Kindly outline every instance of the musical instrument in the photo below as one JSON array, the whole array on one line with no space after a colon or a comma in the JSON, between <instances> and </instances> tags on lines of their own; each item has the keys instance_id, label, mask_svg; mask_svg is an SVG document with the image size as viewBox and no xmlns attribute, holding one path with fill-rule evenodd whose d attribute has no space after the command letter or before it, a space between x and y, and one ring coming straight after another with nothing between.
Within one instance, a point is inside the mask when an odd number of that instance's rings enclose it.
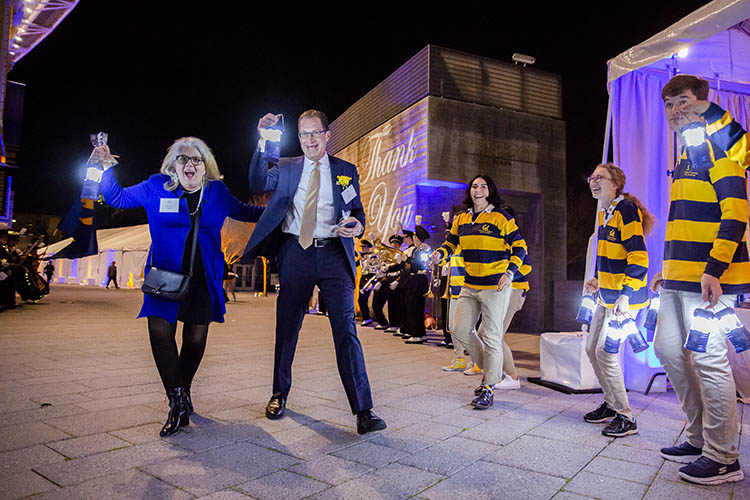
<instances>
[{"instance_id":1,"label":"musical instrument","mask_svg":"<svg viewBox=\"0 0 750 500\"><path fill-rule=\"evenodd\" d=\"M362 274L374 274L365 284L359 292L365 293L371 290L377 281L383 278L388 268L394 265L398 265L406 259L405 253L399 249L393 248L383 244L379 237L374 243L374 253L366 259L362 260Z\"/></svg>"},{"instance_id":2,"label":"musical instrument","mask_svg":"<svg viewBox=\"0 0 750 500\"><path fill-rule=\"evenodd\" d=\"M26 251L21 253L20 257L21 263L15 267L16 284L16 288L23 301L37 302L50 291L46 282L37 272L38 264L38 258L35 251L42 242L42 238L38 238Z\"/></svg>"}]
</instances>

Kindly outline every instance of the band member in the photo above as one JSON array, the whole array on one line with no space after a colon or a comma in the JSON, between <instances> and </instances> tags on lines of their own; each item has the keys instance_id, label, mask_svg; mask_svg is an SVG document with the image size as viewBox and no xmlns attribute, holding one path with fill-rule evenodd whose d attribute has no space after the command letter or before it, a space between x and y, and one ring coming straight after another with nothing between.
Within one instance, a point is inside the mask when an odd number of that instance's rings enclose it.
<instances>
[{"instance_id":1,"label":"band member","mask_svg":"<svg viewBox=\"0 0 750 500\"><path fill-rule=\"evenodd\" d=\"M371 288L364 289L375 275L375 271L372 267L370 259L375 257L372 247L372 243L368 240L362 239L360 243L361 247L357 261L361 270L361 274L359 284L358 305L362 316L362 326L370 326L374 324L370 313L370 309L368 303L371 292Z\"/></svg>"},{"instance_id":2,"label":"band member","mask_svg":"<svg viewBox=\"0 0 750 500\"><path fill-rule=\"evenodd\" d=\"M375 283L372 305L374 318L377 323L376 330L385 330L386 333L393 333L399 330L401 323L401 315L400 292L398 289L398 281L405 264L401 260L400 249L394 260L380 264L385 267L381 270L383 276ZM389 239L389 246L395 250L399 250L403 241L401 236L397 235L392 235ZM386 319L383 309L386 303L388 304L388 317Z\"/></svg>"},{"instance_id":3,"label":"band member","mask_svg":"<svg viewBox=\"0 0 750 500\"><path fill-rule=\"evenodd\" d=\"M409 323L406 317L408 313L406 302L406 296L404 290L408 288L411 275L408 269L407 262L411 257L415 249L414 236L414 232L410 230L405 230L401 229L402 235L403 244L402 244L405 260L398 279L392 282L391 286L398 298L399 309L401 313L401 317L400 328L391 335L406 338L410 338Z\"/></svg>"},{"instance_id":4,"label":"band member","mask_svg":"<svg viewBox=\"0 0 750 500\"><path fill-rule=\"evenodd\" d=\"M286 403L292 384L292 366L299 332L313 287L317 285L325 302L333 336L339 373L352 411L357 417L357 432L361 434L386 428L386 423L372 412L373 403L361 345L357 335L355 321L354 292L356 270L353 238L364 233L365 217L360 196L357 166L328 155L326 148L331 136L326 115L318 110L308 110L298 118L298 135L303 156L295 158L282 158L277 165L270 165L258 147L252 158L250 168L250 189L257 192L273 191L270 200L247 245L246 254L278 257L280 286L277 305L273 392L266 409L266 416L272 420L284 416ZM279 119L278 115L266 114L258 123L259 133L275 125Z\"/></svg>"},{"instance_id":5,"label":"band member","mask_svg":"<svg viewBox=\"0 0 750 500\"><path fill-rule=\"evenodd\" d=\"M416 225L413 236L414 246L412 251L406 262L406 266L409 276L405 285L402 290L404 297L404 321L408 333L403 336L406 344L421 344L427 341L425 326L425 295L429 288L429 281L427 276L430 260L430 246L424 242L429 239L429 233L422 225Z\"/></svg>"},{"instance_id":6,"label":"band member","mask_svg":"<svg viewBox=\"0 0 750 500\"><path fill-rule=\"evenodd\" d=\"M661 449L661 456L669 460L689 464L679 469L679 475L687 481L709 485L743 480L744 475L738 460L739 426L734 378L727 356L728 343L721 332L711 330L703 353L684 349L694 311L706 304L715 311L734 307L738 294L750 294L750 264L747 251L746 230L749 212L746 188L746 170L750 156L750 137L732 117L717 105L708 101L709 81L690 75L678 75L671 79L661 91L669 127L680 137L680 156L672 176L671 198L665 242L663 268L652 280L652 289L662 287L653 347L680 401L688 422L683 443ZM707 133L698 150L688 148L682 134L683 130L697 128Z\"/></svg>"},{"instance_id":7,"label":"band member","mask_svg":"<svg viewBox=\"0 0 750 500\"><path fill-rule=\"evenodd\" d=\"M449 297L448 312L449 328L452 333L455 328L455 315L458 298L464 283L465 271L463 259L459 245L454 251L449 260L450 273L448 285L449 289ZM453 336L452 340L454 352L454 357L450 364L442 367L442 371L456 372L460 371L469 374L475 371L481 373L481 370L472 362L467 363L466 358L466 349L460 341Z\"/></svg>"},{"instance_id":8,"label":"band member","mask_svg":"<svg viewBox=\"0 0 750 500\"><path fill-rule=\"evenodd\" d=\"M500 383L495 385L495 389L507 390L518 389L521 387L518 373L515 365L512 351L509 346L505 336L516 313L521 310L524 304L528 293L530 289L529 284L528 277L532 269L529 263L528 252L525 257L522 265L516 273L511 286L512 288L508 309L505 316L503 324L503 377ZM512 212L506 207L507 211L512 214Z\"/></svg>"}]
</instances>

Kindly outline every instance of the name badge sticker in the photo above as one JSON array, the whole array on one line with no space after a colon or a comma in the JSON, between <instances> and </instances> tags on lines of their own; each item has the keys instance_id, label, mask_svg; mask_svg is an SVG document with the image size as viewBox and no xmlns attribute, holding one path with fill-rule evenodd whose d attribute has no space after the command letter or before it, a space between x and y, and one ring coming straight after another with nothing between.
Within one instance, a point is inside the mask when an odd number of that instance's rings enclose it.
<instances>
[{"instance_id":1,"label":"name badge sticker","mask_svg":"<svg viewBox=\"0 0 750 500\"><path fill-rule=\"evenodd\" d=\"M159 213L179 213L179 198L160 198L160 206Z\"/></svg>"},{"instance_id":2,"label":"name badge sticker","mask_svg":"<svg viewBox=\"0 0 750 500\"><path fill-rule=\"evenodd\" d=\"M349 187L342 191L341 195L343 199L346 204L350 203L353 199L357 197L357 194L354 188L354 186L350 185Z\"/></svg>"}]
</instances>

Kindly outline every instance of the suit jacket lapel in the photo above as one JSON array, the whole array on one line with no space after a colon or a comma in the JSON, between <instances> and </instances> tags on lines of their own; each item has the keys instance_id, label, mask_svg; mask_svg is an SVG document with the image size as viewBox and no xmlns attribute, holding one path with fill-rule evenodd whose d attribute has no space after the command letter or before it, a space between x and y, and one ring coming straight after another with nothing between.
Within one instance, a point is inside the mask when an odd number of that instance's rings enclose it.
<instances>
[{"instance_id":1,"label":"suit jacket lapel","mask_svg":"<svg viewBox=\"0 0 750 500\"><path fill-rule=\"evenodd\" d=\"M337 180L339 175L342 175L341 165L335 157L329 155L329 161L331 176L333 201L336 217L339 217L342 212L342 200L339 187L337 185Z\"/></svg>"},{"instance_id":2,"label":"suit jacket lapel","mask_svg":"<svg viewBox=\"0 0 750 500\"><path fill-rule=\"evenodd\" d=\"M291 164L290 178L289 187L289 196L290 204L293 199L300 182L304 164L304 155L295 159Z\"/></svg>"}]
</instances>

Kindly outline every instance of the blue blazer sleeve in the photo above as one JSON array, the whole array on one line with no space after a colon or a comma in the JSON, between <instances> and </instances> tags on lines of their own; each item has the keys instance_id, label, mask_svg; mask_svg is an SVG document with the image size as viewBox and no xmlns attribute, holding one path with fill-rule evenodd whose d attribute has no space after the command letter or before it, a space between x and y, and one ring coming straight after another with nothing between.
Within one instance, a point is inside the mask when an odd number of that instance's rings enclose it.
<instances>
[{"instance_id":1,"label":"blue blazer sleeve","mask_svg":"<svg viewBox=\"0 0 750 500\"><path fill-rule=\"evenodd\" d=\"M270 169L268 167L268 162L262 160L260 151L256 148L250 163L249 174L249 186L252 191L258 193L275 190L278 182L279 173L278 166L275 166Z\"/></svg>"},{"instance_id":2,"label":"blue blazer sleeve","mask_svg":"<svg viewBox=\"0 0 750 500\"><path fill-rule=\"evenodd\" d=\"M123 189L117 181L114 175L114 168L110 168L103 173L100 187L102 196L107 204L116 208L135 208L144 206L148 201L151 195L149 179L133 186Z\"/></svg>"},{"instance_id":3,"label":"blue blazer sleeve","mask_svg":"<svg viewBox=\"0 0 750 500\"><path fill-rule=\"evenodd\" d=\"M242 202L232 195L226 186L223 182L218 182L217 185L219 185L221 190L223 200L223 204L225 207L227 216L233 219L246 222L257 222L264 211L264 207L251 205Z\"/></svg>"}]
</instances>

